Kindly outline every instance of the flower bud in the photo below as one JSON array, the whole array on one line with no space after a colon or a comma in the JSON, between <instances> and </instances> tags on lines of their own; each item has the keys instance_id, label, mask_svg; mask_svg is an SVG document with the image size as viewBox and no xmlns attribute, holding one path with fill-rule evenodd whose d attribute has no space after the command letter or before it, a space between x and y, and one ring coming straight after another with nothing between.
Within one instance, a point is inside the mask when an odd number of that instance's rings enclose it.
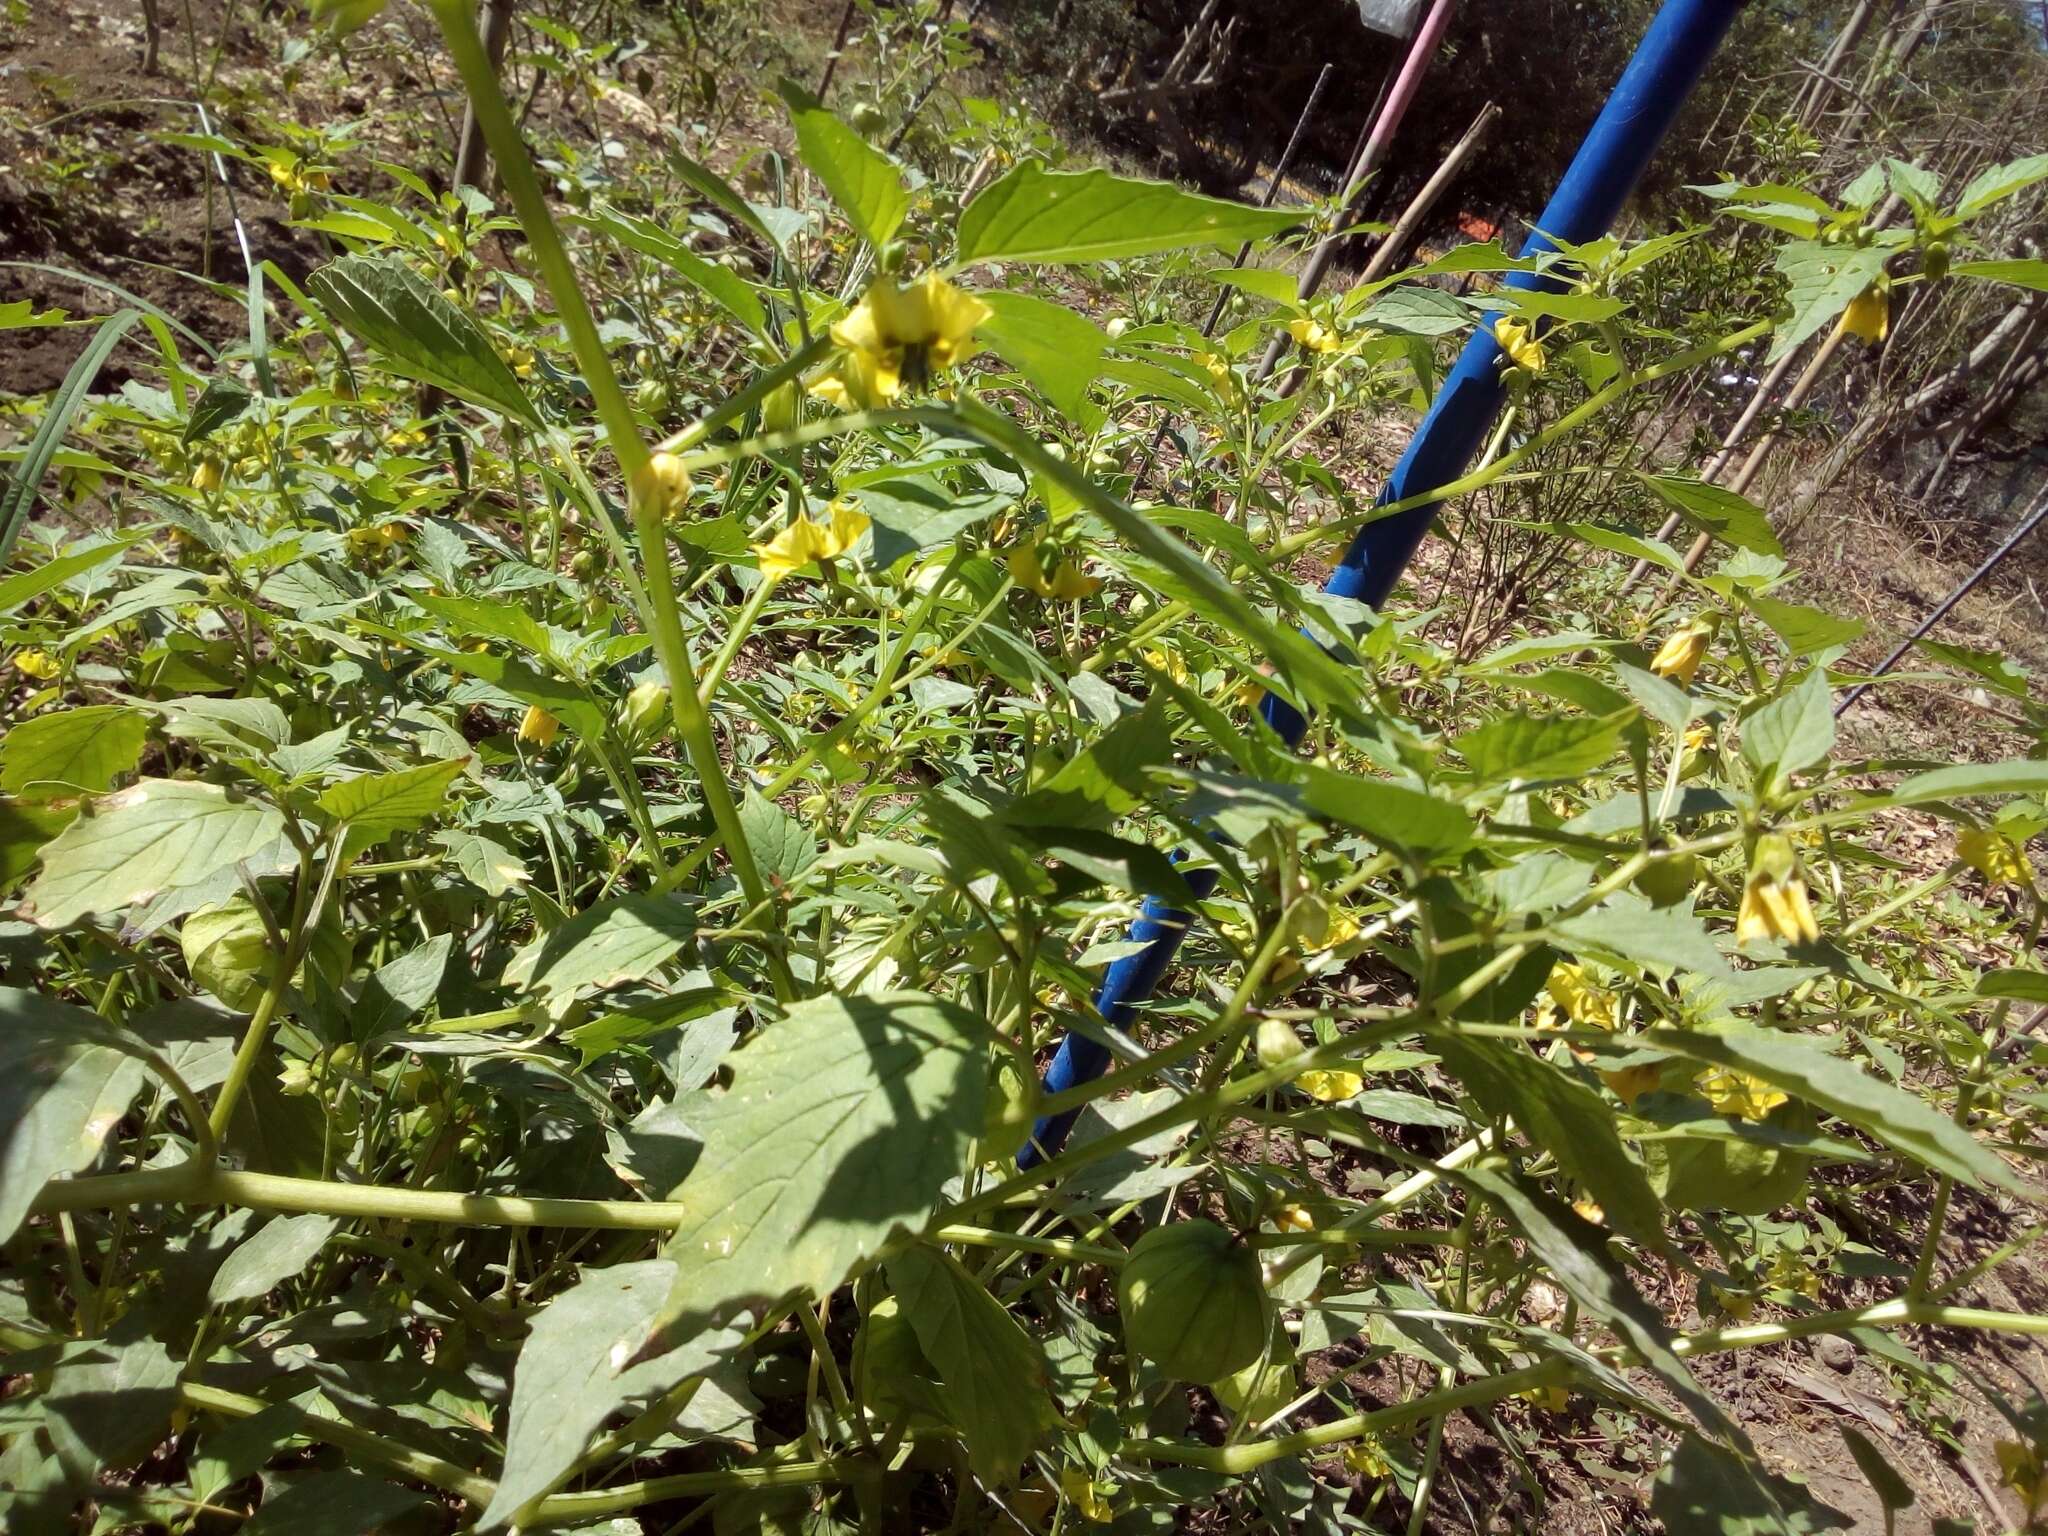
<instances>
[{"instance_id":1,"label":"flower bud","mask_svg":"<svg viewBox=\"0 0 2048 1536\"><path fill-rule=\"evenodd\" d=\"M636 739L656 735L669 712L671 693L667 684L657 679L648 679L636 685L627 695L622 712L623 723L628 736Z\"/></svg>"},{"instance_id":2,"label":"flower bud","mask_svg":"<svg viewBox=\"0 0 2048 1536\"><path fill-rule=\"evenodd\" d=\"M688 497L692 485L688 471L677 456L667 453L655 453L635 474L633 480L633 497L636 504L646 507L659 516L665 516Z\"/></svg>"}]
</instances>

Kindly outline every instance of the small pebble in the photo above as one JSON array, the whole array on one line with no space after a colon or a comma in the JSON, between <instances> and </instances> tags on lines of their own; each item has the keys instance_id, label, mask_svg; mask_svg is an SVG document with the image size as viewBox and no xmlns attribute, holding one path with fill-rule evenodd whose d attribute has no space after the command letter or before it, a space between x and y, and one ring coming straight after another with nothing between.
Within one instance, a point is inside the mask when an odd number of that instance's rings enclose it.
<instances>
[{"instance_id":1,"label":"small pebble","mask_svg":"<svg viewBox=\"0 0 2048 1536\"><path fill-rule=\"evenodd\" d=\"M1817 1342L1815 1353L1820 1361L1837 1372L1848 1373L1854 1369L1857 1352L1854 1345L1848 1339L1837 1336L1823 1336Z\"/></svg>"}]
</instances>

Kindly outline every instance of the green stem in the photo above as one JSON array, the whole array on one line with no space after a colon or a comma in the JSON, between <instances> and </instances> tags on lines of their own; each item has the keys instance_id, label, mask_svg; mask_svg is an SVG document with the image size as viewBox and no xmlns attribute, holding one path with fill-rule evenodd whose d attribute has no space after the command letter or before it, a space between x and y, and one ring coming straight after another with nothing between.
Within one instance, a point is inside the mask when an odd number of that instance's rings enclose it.
<instances>
[{"instance_id":1,"label":"green stem","mask_svg":"<svg viewBox=\"0 0 2048 1536\"><path fill-rule=\"evenodd\" d=\"M662 511L638 491L650 456L614 372L526 150L464 0L429 0L551 296L627 486L632 524L639 546L657 656L669 678L675 723L740 884L750 904L760 902L765 886L738 817L708 718L699 701L698 686L677 604ZM781 953L770 950L765 957L778 998L787 1003L797 994L794 980Z\"/></svg>"}]
</instances>

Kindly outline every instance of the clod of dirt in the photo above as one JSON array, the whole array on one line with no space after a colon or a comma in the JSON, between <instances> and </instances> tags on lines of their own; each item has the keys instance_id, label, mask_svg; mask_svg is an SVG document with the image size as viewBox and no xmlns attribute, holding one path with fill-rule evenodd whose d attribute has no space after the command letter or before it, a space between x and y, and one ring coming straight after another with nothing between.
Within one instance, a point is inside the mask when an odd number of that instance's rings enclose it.
<instances>
[{"instance_id":1,"label":"clod of dirt","mask_svg":"<svg viewBox=\"0 0 2048 1536\"><path fill-rule=\"evenodd\" d=\"M1823 1364L1840 1373L1849 1373L1855 1368L1857 1353L1854 1345L1847 1339L1835 1336L1824 1336L1817 1341L1814 1352L1817 1359Z\"/></svg>"}]
</instances>

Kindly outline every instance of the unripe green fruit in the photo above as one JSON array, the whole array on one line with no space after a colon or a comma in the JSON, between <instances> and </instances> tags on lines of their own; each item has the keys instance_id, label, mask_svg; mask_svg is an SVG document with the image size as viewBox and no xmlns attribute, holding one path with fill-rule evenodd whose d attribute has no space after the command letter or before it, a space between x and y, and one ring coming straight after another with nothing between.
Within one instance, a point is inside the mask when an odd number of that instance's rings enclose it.
<instances>
[{"instance_id":1,"label":"unripe green fruit","mask_svg":"<svg viewBox=\"0 0 2048 1536\"><path fill-rule=\"evenodd\" d=\"M657 418L665 416L670 403L670 392L666 383L659 377L647 377L638 384L635 391L635 405L640 411Z\"/></svg>"},{"instance_id":2,"label":"unripe green fruit","mask_svg":"<svg viewBox=\"0 0 2048 1536\"><path fill-rule=\"evenodd\" d=\"M1696 854L1686 853L1657 858L1643 869L1634 882L1636 889L1657 908L1672 906L1684 901L1700 877L1700 862Z\"/></svg>"},{"instance_id":3,"label":"unripe green fruit","mask_svg":"<svg viewBox=\"0 0 2048 1536\"><path fill-rule=\"evenodd\" d=\"M1923 269L1929 280L1938 281L1947 275L1950 263L1950 246L1946 241L1936 240L1927 246L1923 262Z\"/></svg>"},{"instance_id":4,"label":"unripe green fruit","mask_svg":"<svg viewBox=\"0 0 2048 1536\"><path fill-rule=\"evenodd\" d=\"M180 927L180 944L187 968L194 981L229 1007L240 1011L252 1005L260 992L271 962L268 934L257 911L245 900L239 899L189 915Z\"/></svg>"},{"instance_id":5,"label":"unripe green fruit","mask_svg":"<svg viewBox=\"0 0 2048 1536\"><path fill-rule=\"evenodd\" d=\"M1214 1383L1248 1366L1260 1356L1267 1336L1267 1307L1257 1255L1214 1222L1198 1219L1172 1223L1149 1231L1136 1243L1118 1278L1118 1295L1128 1347L1153 1361L1174 1378L1200 1384Z\"/></svg>"},{"instance_id":6,"label":"unripe green fruit","mask_svg":"<svg viewBox=\"0 0 2048 1536\"><path fill-rule=\"evenodd\" d=\"M1258 1062L1262 1067L1271 1068L1302 1054L1304 1047L1293 1027L1283 1020L1267 1018L1260 1021L1255 1037Z\"/></svg>"},{"instance_id":7,"label":"unripe green fruit","mask_svg":"<svg viewBox=\"0 0 2048 1536\"><path fill-rule=\"evenodd\" d=\"M864 135L875 133L883 127L886 120L883 111L875 102L861 101L855 104L849 113L850 125Z\"/></svg>"}]
</instances>

